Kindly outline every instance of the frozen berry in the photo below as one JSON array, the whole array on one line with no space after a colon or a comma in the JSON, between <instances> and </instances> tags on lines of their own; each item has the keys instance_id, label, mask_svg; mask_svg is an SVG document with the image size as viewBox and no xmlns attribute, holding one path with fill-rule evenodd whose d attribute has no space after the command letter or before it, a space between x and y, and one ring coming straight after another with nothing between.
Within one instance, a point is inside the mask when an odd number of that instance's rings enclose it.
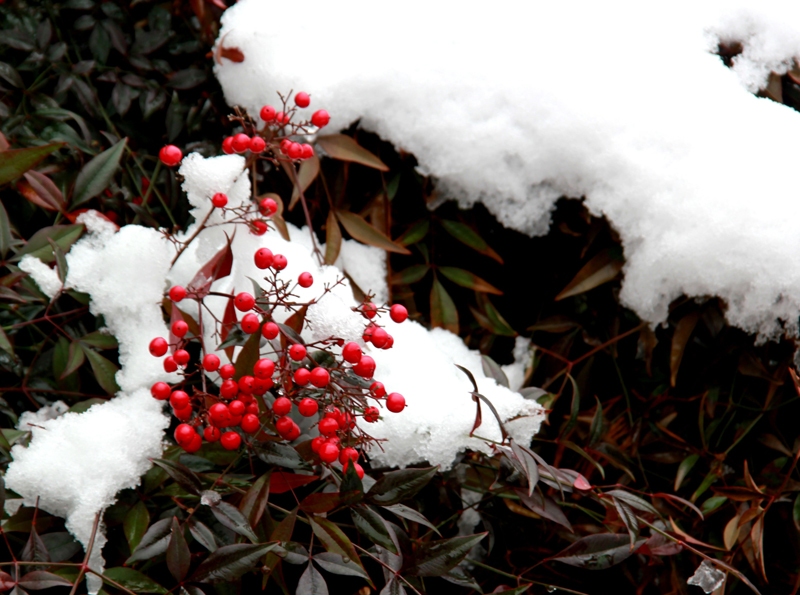
<instances>
[{"instance_id":1,"label":"frozen berry","mask_svg":"<svg viewBox=\"0 0 800 595\"><path fill-rule=\"evenodd\" d=\"M172 301L177 303L181 301L185 298L187 293L185 288L177 285L170 288L169 292L169 296Z\"/></svg>"},{"instance_id":2,"label":"frozen berry","mask_svg":"<svg viewBox=\"0 0 800 595\"><path fill-rule=\"evenodd\" d=\"M317 401L311 398L307 397L301 400L298 405L298 410L301 415L305 417L310 417L314 415L318 412L318 405Z\"/></svg>"},{"instance_id":3,"label":"frozen berry","mask_svg":"<svg viewBox=\"0 0 800 595\"><path fill-rule=\"evenodd\" d=\"M214 207L219 208L223 208L227 205L228 201L228 197L223 193L215 193L212 198L212 203Z\"/></svg>"},{"instance_id":4,"label":"frozen berry","mask_svg":"<svg viewBox=\"0 0 800 595\"><path fill-rule=\"evenodd\" d=\"M244 432L250 434L254 433L259 429L261 425L258 416L247 412L242 418L240 426Z\"/></svg>"},{"instance_id":5,"label":"frozen berry","mask_svg":"<svg viewBox=\"0 0 800 595\"><path fill-rule=\"evenodd\" d=\"M315 387L319 388L323 388L327 386L330 380L330 375L327 369L320 367L315 367L310 373L310 381Z\"/></svg>"},{"instance_id":6,"label":"frozen berry","mask_svg":"<svg viewBox=\"0 0 800 595\"><path fill-rule=\"evenodd\" d=\"M365 474L364 470L359 464L354 462L354 469L359 478L359 479L363 479ZM343 465L343 472L346 473L349 466L350 462L346 460Z\"/></svg>"},{"instance_id":7,"label":"frozen berry","mask_svg":"<svg viewBox=\"0 0 800 595\"><path fill-rule=\"evenodd\" d=\"M318 453L322 445L326 443L326 437L318 436L311 440L311 448L313 452Z\"/></svg>"},{"instance_id":8,"label":"frozen berry","mask_svg":"<svg viewBox=\"0 0 800 595\"><path fill-rule=\"evenodd\" d=\"M233 136L228 136L223 140L222 145L222 149L223 153L228 154L232 154L235 152L233 148Z\"/></svg>"},{"instance_id":9,"label":"frozen berry","mask_svg":"<svg viewBox=\"0 0 800 595\"><path fill-rule=\"evenodd\" d=\"M393 304L390 309L390 316L393 321L397 323L401 323L408 318L408 311L403 305L399 304Z\"/></svg>"},{"instance_id":10,"label":"frozen berry","mask_svg":"<svg viewBox=\"0 0 800 595\"><path fill-rule=\"evenodd\" d=\"M228 406L230 412L232 416L243 416L245 412L246 406L242 401L237 399L232 401Z\"/></svg>"},{"instance_id":11,"label":"frozen berry","mask_svg":"<svg viewBox=\"0 0 800 595\"><path fill-rule=\"evenodd\" d=\"M372 407L367 407L364 411L363 416L365 421L371 423L376 422L379 418L379 412L378 408L370 406Z\"/></svg>"},{"instance_id":12,"label":"frozen berry","mask_svg":"<svg viewBox=\"0 0 800 595\"><path fill-rule=\"evenodd\" d=\"M242 153L246 151L249 147L250 143L250 138L247 134L239 133L233 136L232 147L236 153Z\"/></svg>"},{"instance_id":13,"label":"frozen berry","mask_svg":"<svg viewBox=\"0 0 800 595\"><path fill-rule=\"evenodd\" d=\"M305 108L309 106L310 102L310 97L308 93L304 92L298 92L295 96L294 100L296 105L301 108Z\"/></svg>"},{"instance_id":14,"label":"frozen berry","mask_svg":"<svg viewBox=\"0 0 800 595\"><path fill-rule=\"evenodd\" d=\"M251 233L259 236L264 235L268 231L268 227L265 222L260 220L252 221Z\"/></svg>"},{"instance_id":15,"label":"frozen berry","mask_svg":"<svg viewBox=\"0 0 800 595\"><path fill-rule=\"evenodd\" d=\"M151 390L151 394L155 399L160 400L164 400L168 399L171 393L171 390L168 384L164 382L157 382L152 385Z\"/></svg>"},{"instance_id":16,"label":"frozen berry","mask_svg":"<svg viewBox=\"0 0 800 595\"><path fill-rule=\"evenodd\" d=\"M261 109L259 114L261 119L266 122L271 122L275 120L277 112L276 112L275 108L269 105L264 105Z\"/></svg>"},{"instance_id":17,"label":"frozen berry","mask_svg":"<svg viewBox=\"0 0 800 595\"><path fill-rule=\"evenodd\" d=\"M322 435L327 436L334 436L339 429L339 425L338 421L334 418L330 417L326 417L319 421L319 430Z\"/></svg>"},{"instance_id":18,"label":"frozen berry","mask_svg":"<svg viewBox=\"0 0 800 595\"><path fill-rule=\"evenodd\" d=\"M266 143L262 137L258 136L254 136L250 141L249 148L251 152L256 153L260 153L264 151L266 147Z\"/></svg>"},{"instance_id":19,"label":"frozen berry","mask_svg":"<svg viewBox=\"0 0 800 595\"><path fill-rule=\"evenodd\" d=\"M307 355L307 351L304 345L297 343L290 346L288 352L291 359L295 361L300 361L304 359Z\"/></svg>"},{"instance_id":20,"label":"frozen berry","mask_svg":"<svg viewBox=\"0 0 800 595\"><path fill-rule=\"evenodd\" d=\"M159 152L159 158L165 166L172 167L180 163L183 157L181 149L174 145L165 145Z\"/></svg>"},{"instance_id":21,"label":"frozen berry","mask_svg":"<svg viewBox=\"0 0 800 595\"><path fill-rule=\"evenodd\" d=\"M386 399L386 404L387 408L390 412L397 413L401 412L405 407L405 398L400 394L395 392L388 395Z\"/></svg>"},{"instance_id":22,"label":"frozen berry","mask_svg":"<svg viewBox=\"0 0 800 595\"><path fill-rule=\"evenodd\" d=\"M219 372L220 376L224 379L228 379L232 378L235 374L235 367L231 364L225 364L219 368Z\"/></svg>"},{"instance_id":23,"label":"frozen berry","mask_svg":"<svg viewBox=\"0 0 800 595\"><path fill-rule=\"evenodd\" d=\"M190 359L190 354L186 350L182 349L177 349L174 353L172 357L179 366L183 366L187 365Z\"/></svg>"},{"instance_id":24,"label":"frozen berry","mask_svg":"<svg viewBox=\"0 0 800 595\"><path fill-rule=\"evenodd\" d=\"M314 112L311 118L311 122L315 127L321 128L327 125L330 121L330 117L327 111L321 109Z\"/></svg>"},{"instance_id":25,"label":"frozen berry","mask_svg":"<svg viewBox=\"0 0 800 595\"><path fill-rule=\"evenodd\" d=\"M220 443L224 449L229 450L234 450L238 449L241 443L241 436L235 432L231 431L223 433L220 439Z\"/></svg>"},{"instance_id":26,"label":"frozen berry","mask_svg":"<svg viewBox=\"0 0 800 595\"><path fill-rule=\"evenodd\" d=\"M300 386L305 386L308 384L311 377L311 372L306 368L298 368L293 375L293 379L296 384Z\"/></svg>"},{"instance_id":27,"label":"frozen berry","mask_svg":"<svg viewBox=\"0 0 800 595\"><path fill-rule=\"evenodd\" d=\"M327 442L320 447L318 454L321 460L326 463L331 463L337 460L339 453L339 448L336 446L328 442Z\"/></svg>"},{"instance_id":28,"label":"frozen berry","mask_svg":"<svg viewBox=\"0 0 800 595\"><path fill-rule=\"evenodd\" d=\"M218 356L214 354L208 354L204 356L202 362L202 366L206 372L214 372L218 370L220 365L220 360Z\"/></svg>"},{"instance_id":29,"label":"frozen berry","mask_svg":"<svg viewBox=\"0 0 800 595\"><path fill-rule=\"evenodd\" d=\"M169 400L171 406L175 409L184 409L190 405L190 398L188 394L184 391L180 390L176 390L171 393Z\"/></svg>"},{"instance_id":30,"label":"frozen berry","mask_svg":"<svg viewBox=\"0 0 800 595\"><path fill-rule=\"evenodd\" d=\"M311 274L307 272L304 272L299 275L298 279L298 283L301 287L306 288L310 287L313 283L313 278Z\"/></svg>"},{"instance_id":31,"label":"frozen berry","mask_svg":"<svg viewBox=\"0 0 800 595\"><path fill-rule=\"evenodd\" d=\"M306 160L304 159L309 159L314 156L315 152L313 146L309 144L302 144L301 147L302 150L301 159Z\"/></svg>"},{"instance_id":32,"label":"frozen berry","mask_svg":"<svg viewBox=\"0 0 800 595\"><path fill-rule=\"evenodd\" d=\"M255 303L255 298L250 293L246 292L241 292L235 296L234 300L234 304L235 308L242 312L246 312L250 310L254 307Z\"/></svg>"},{"instance_id":33,"label":"frozen berry","mask_svg":"<svg viewBox=\"0 0 800 595\"><path fill-rule=\"evenodd\" d=\"M380 398L386 395L386 391L383 383L379 381L374 381L370 386L370 391L372 395L376 398Z\"/></svg>"},{"instance_id":34,"label":"frozen berry","mask_svg":"<svg viewBox=\"0 0 800 595\"><path fill-rule=\"evenodd\" d=\"M184 423L177 426L173 434L176 442L179 444L185 444L191 441L196 433L195 429L191 425Z\"/></svg>"},{"instance_id":35,"label":"frozen berry","mask_svg":"<svg viewBox=\"0 0 800 595\"><path fill-rule=\"evenodd\" d=\"M274 257L272 266L275 270L280 271L286 268L288 263L287 259L284 255L280 254L276 254Z\"/></svg>"},{"instance_id":36,"label":"frozen berry","mask_svg":"<svg viewBox=\"0 0 800 595\"><path fill-rule=\"evenodd\" d=\"M164 338L160 337L156 337L150 342L149 347L150 354L156 357L160 357L166 354L168 349L168 343Z\"/></svg>"},{"instance_id":37,"label":"frozen berry","mask_svg":"<svg viewBox=\"0 0 800 595\"><path fill-rule=\"evenodd\" d=\"M275 363L271 359L263 358L258 360L254 366L253 372L255 377L259 379L264 379L271 378L275 370Z\"/></svg>"},{"instance_id":38,"label":"frozen berry","mask_svg":"<svg viewBox=\"0 0 800 595\"><path fill-rule=\"evenodd\" d=\"M163 367L166 373L171 373L177 371L178 365L172 356L167 356L163 362Z\"/></svg>"},{"instance_id":39,"label":"frozen berry","mask_svg":"<svg viewBox=\"0 0 800 595\"><path fill-rule=\"evenodd\" d=\"M233 399L238 395L239 389L238 383L232 379L227 379L223 381L220 387L220 396L225 399Z\"/></svg>"},{"instance_id":40,"label":"frozen berry","mask_svg":"<svg viewBox=\"0 0 800 595\"><path fill-rule=\"evenodd\" d=\"M270 340L274 339L278 336L279 332L279 328L277 324L273 322L267 322L262 328L262 334L265 338Z\"/></svg>"},{"instance_id":41,"label":"frozen berry","mask_svg":"<svg viewBox=\"0 0 800 595\"><path fill-rule=\"evenodd\" d=\"M188 325L185 321L181 320L176 320L172 325L171 329L173 334L178 337L181 338L185 336L189 329Z\"/></svg>"},{"instance_id":42,"label":"frozen berry","mask_svg":"<svg viewBox=\"0 0 800 595\"><path fill-rule=\"evenodd\" d=\"M374 375L376 365L372 357L365 355L352 368L355 373L363 378L368 379Z\"/></svg>"},{"instance_id":43,"label":"frozen berry","mask_svg":"<svg viewBox=\"0 0 800 595\"><path fill-rule=\"evenodd\" d=\"M262 213L269 216L274 215L278 210L278 203L273 199L268 197L261 200L259 204L259 207Z\"/></svg>"},{"instance_id":44,"label":"frozen berry","mask_svg":"<svg viewBox=\"0 0 800 595\"><path fill-rule=\"evenodd\" d=\"M286 397L280 397L275 400L273 407L273 411L276 415L281 416L286 416L291 410L292 406L292 402Z\"/></svg>"},{"instance_id":45,"label":"frozen berry","mask_svg":"<svg viewBox=\"0 0 800 595\"><path fill-rule=\"evenodd\" d=\"M386 343L388 339L388 334L386 330L380 327L376 327L373 331L371 338L371 341L375 347L382 348Z\"/></svg>"},{"instance_id":46,"label":"frozen berry","mask_svg":"<svg viewBox=\"0 0 800 595\"><path fill-rule=\"evenodd\" d=\"M258 331L260 326L260 319L256 314L250 313L242 317L241 323L241 327L243 331L248 334L254 333Z\"/></svg>"},{"instance_id":47,"label":"frozen berry","mask_svg":"<svg viewBox=\"0 0 800 595\"><path fill-rule=\"evenodd\" d=\"M355 364L360 360L363 354L361 348L356 342L350 342L345 344L342 350L342 357L346 362Z\"/></svg>"},{"instance_id":48,"label":"frozen berry","mask_svg":"<svg viewBox=\"0 0 800 595\"><path fill-rule=\"evenodd\" d=\"M339 458L340 463L344 465L347 460L350 460L354 462L358 460L359 454L357 450L351 447L347 447L343 449L342 448Z\"/></svg>"}]
</instances>

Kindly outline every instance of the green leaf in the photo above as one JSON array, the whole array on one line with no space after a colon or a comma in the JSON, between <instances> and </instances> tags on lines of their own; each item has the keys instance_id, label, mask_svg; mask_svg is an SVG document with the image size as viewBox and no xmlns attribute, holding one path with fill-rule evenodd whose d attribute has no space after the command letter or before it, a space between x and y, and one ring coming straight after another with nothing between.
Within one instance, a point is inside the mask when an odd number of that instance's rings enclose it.
<instances>
[{"instance_id":1,"label":"green leaf","mask_svg":"<svg viewBox=\"0 0 800 595\"><path fill-rule=\"evenodd\" d=\"M314 566L310 561L299 580L296 592L296 595L328 595L329 592L325 580L321 574Z\"/></svg>"},{"instance_id":2,"label":"green leaf","mask_svg":"<svg viewBox=\"0 0 800 595\"><path fill-rule=\"evenodd\" d=\"M461 286L480 292L501 295L504 293L476 275L464 269L446 266L439 266L437 270L448 279Z\"/></svg>"},{"instance_id":3,"label":"green leaf","mask_svg":"<svg viewBox=\"0 0 800 595\"><path fill-rule=\"evenodd\" d=\"M13 357L15 355L13 346L4 330L0 326L0 349L6 352Z\"/></svg>"},{"instance_id":4,"label":"green leaf","mask_svg":"<svg viewBox=\"0 0 800 595\"><path fill-rule=\"evenodd\" d=\"M54 242L51 239L49 242L51 246L56 263L56 268L59 279L63 285L65 283L68 273L68 265L64 251Z\"/></svg>"},{"instance_id":5,"label":"green leaf","mask_svg":"<svg viewBox=\"0 0 800 595\"><path fill-rule=\"evenodd\" d=\"M416 494L433 478L437 471L437 466L427 468L411 468L394 471L387 473L376 482L368 492L367 497L373 502L380 505L389 505L396 504Z\"/></svg>"},{"instance_id":6,"label":"green leaf","mask_svg":"<svg viewBox=\"0 0 800 595\"><path fill-rule=\"evenodd\" d=\"M480 253L490 257L503 265L503 260L487 243L478 233L468 226L462 223L450 220L441 220L441 223L447 233L459 241Z\"/></svg>"},{"instance_id":7,"label":"green leaf","mask_svg":"<svg viewBox=\"0 0 800 595\"><path fill-rule=\"evenodd\" d=\"M383 233L373 226L360 216L350 212L341 210L335 210L336 217L348 233L355 239L362 243L378 247L390 252L409 255L411 252L401 245L393 241Z\"/></svg>"},{"instance_id":8,"label":"green leaf","mask_svg":"<svg viewBox=\"0 0 800 595\"><path fill-rule=\"evenodd\" d=\"M82 413L86 411L96 404L104 403L108 401L108 399L101 398L97 397L86 399L78 402L71 406L68 411L72 413Z\"/></svg>"},{"instance_id":9,"label":"green leaf","mask_svg":"<svg viewBox=\"0 0 800 595\"><path fill-rule=\"evenodd\" d=\"M123 529L131 551L135 551L145 534L150 523L150 515L144 502L139 501L128 511L123 522Z\"/></svg>"},{"instance_id":10,"label":"green leaf","mask_svg":"<svg viewBox=\"0 0 800 595\"><path fill-rule=\"evenodd\" d=\"M409 267L392 275L391 282L393 284L408 284L415 283L423 279L430 269L430 266L425 264L417 264Z\"/></svg>"},{"instance_id":11,"label":"green leaf","mask_svg":"<svg viewBox=\"0 0 800 595\"><path fill-rule=\"evenodd\" d=\"M602 404L599 399L595 396L597 405L596 410L591 422L588 443L589 446L593 446L599 442L603 436L603 432L605 424L604 421Z\"/></svg>"},{"instance_id":12,"label":"green leaf","mask_svg":"<svg viewBox=\"0 0 800 595\"><path fill-rule=\"evenodd\" d=\"M430 227L430 220L426 218L419 221L414 224L396 240L398 243L404 246L408 246L416 243L422 240L428 234Z\"/></svg>"},{"instance_id":13,"label":"green leaf","mask_svg":"<svg viewBox=\"0 0 800 595\"><path fill-rule=\"evenodd\" d=\"M333 265L338 258L341 249L342 239L341 229L333 208L328 213L326 224L325 264Z\"/></svg>"},{"instance_id":14,"label":"green leaf","mask_svg":"<svg viewBox=\"0 0 800 595\"><path fill-rule=\"evenodd\" d=\"M103 350L110 349L114 349L118 347L118 343L116 339L113 335L107 334L100 331L95 331L88 334L81 338L80 341L92 347Z\"/></svg>"},{"instance_id":15,"label":"green leaf","mask_svg":"<svg viewBox=\"0 0 800 595\"><path fill-rule=\"evenodd\" d=\"M160 467L182 487L189 493L199 496L202 490L202 483L199 477L190 469L181 463L163 459L153 459L152 462Z\"/></svg>"},{"instance_id":16,"label":"green leaf","mask_svg":"<svg viewBox=\"0 0 800 595\"><path fill-rule=\"evenodd\" d=\"M142 537L137 546L130 557L126 560L125 564L130 564L136 561L147 560L166 552L171 534L171 519L166 518L158 521L151 525Z\"/></svg>"},{"instance_id":17,"label":"green leaf","mask_svg":"<svg viewBox=\"0 0 800 595\"><path fill-rule=\"evenodd\" d=\"M115 567L107 570L101 575L103 579L110 579L130 590L139 593L154 593L160 595L165 595L169 591L142 573L133 569L124 567Z\"/></svg>"},{"instance_id":18,"label":"green leaf","mask_svg":"<svg viewBox=\"0 0 800 595\"><path fill-rule=\"evenodd\" d=\"M81 546L75 540L67 531L62 532L53 532L45 533L41 538L50 554L51 561L56 563L66 561L82 550Z\"/></svg>"},{"instance_id":19,"label":"green leaf","mask_svg":"<svg viewBox=\"0 0 800 595\"><path fill-rule=\"evenodd\" d=\"M27 171L34 167L48 155L63 146L63 143L54 143L35 147L20 149L16 149L0 152L0 186L1 186L21 176Z\"/></svg>"},{"instance_id":20,"label":"green leaf","mask_svg":"<svg viewBox=\"0 0 800 595\"><path fill-rule=\"evenodd\" d=\"M168 569L177 582L182 582L188 573L190 567L191 559L190 551L177 518L173 516L171 526L171 534L166 553L166 560Z\"/></svg>"},{"instance_id":21,"label":"green leaf","mask_svg":"<svg viewBox=\"0 0 800 595\"><path fill-rule=\"evenodd\" d=\"M350 508L351 516L356 529L363 535L371 541L395 554L399 553L392 540L383 518L369 506L360 505Z\"/></svg>"},{"instance_id":22,"label":"green leaf","mask_svg":"<svg viewBox=\"0 0 800 595\"><path fill-rule=\"evenodd\" d=\"M591 570L599 570L609 568L629 558L644 540L637 540L632 548L627 534L608 534L590 535L582 538L572 544L550 559L570 565Z\"/></svg>"},{"instance_id":23,"label":"green leaf","mask_svg":"<svg viewBox=\"0 0 800 595\"><path fill-rule=\"evenodd\" d=\"M115 379L115 375L119 369L116 365L90 348L81 346L88 360L94 375L98 383L106 392L112 395L116 394L120 389Z\"/></svg>"},{"instance_id":24,"label":"green leaf","mask_svg":"<svg viewBox=\"0 0 800 595\"><path fill-rule=\"evenodd\" d=\"M15 68L6 62L0 62L0 77L13 86L17 88L24 88L24 83L21 77Z\"/></svg>"},{"instance_id":25,"label":"green leaf","mask_svg":"<svg viewBox=\"0 0 800 595\"><path fill-rule=\"evenodd\" d=\"M308 516L313 531L316 536L322 543L327 551L339 554L355 562L359 563L358 555L352 543L349 539L336 524L325 518L317 516Z\"/></svg>"},{"instance_id":26,"label":"green leaf","mask_svg":"<svg viewBox=\"0 0 800 595\"><path fill-rule=\"evenodd\" d=\"M441 576L456 566L463 560L473 547L479 543L488 533L484 533L429 542L421 545L415 553L414 565L409 573L416 576Z\"/></svg>"},{"instance_id":27,"label":"green leaf","mask_svg":"<svg viewBox=\"0 0 800 595\"><path fill-rule=\"evenodd\" d=\"M388 505L384 505L383 508L402 518L421 524L429 528L438 534L440 534L439 530L423 515L417 511L403 504L399 504Z\"/></svg>"},{"instance_id":28,"label":"green leaf","mask_svg":"<svg viewBox=\"0 0 800 595\"><path fill-rule=\"evenodd\" d=\"M487 298L482 303L487 317L496 333L506 336L516 336L517 334L509 324L502 316Z\"/></svg>"},{"instance_id":29,"label":"green leaf","mask_svg":"<svg viewBox=\"0 0 800 595\"><path fill-rule=\"evenodd\" d=\"M351 137L341 134L319 136L317 139L317 145L323 149L327 155L334 159L358 163L382 171L388 171L388 167L376 156L362 147Z\"/></svg>"},{"instance_id":30,"label":"green leaf","mask_svg":"<svg viewBox=\"0 0 800 595\"><path fill-rule=\"evenodd\" d=\"M23 248L14 255L14 260L17 260L23 256L28 254L41 260L46 263L51 263L55 259L50 241L54 241L64 252L67 252L74 242L78 240L83 233L85 228L82 224L77 224L73 225L58 225L46 227L39 230L34 234Z\"/></svg>"},{"instance_id":31,"label":"green leaf","mask_svg":"<svg viewBox=\"0 0 800 595\"><path fill-rule=\"evenodd\" d=\"M80 368L86 360L86 357L82 348L82 347L78 341L73 341L70 343L66 366L59 377L62 380L70 375Z\"/></svg>"},{"instance_id":32,"label":"green leaf","mask_svg":"<svg viewBox=\"0 0 800 595\"><path fill-rule=\"evenodd\" d=\"M1 201L0 204L0 256L5 257L12 244L11 224L6 210Z\"/></svg>"},{"instance_id":33,"label":"green leaf","mask_svg":"<svg viewBox=\"0 0 800 595\"><path fill-rule=\"evenodd\" d=\"M254 543L258 542L258 539L249 523L248 519L234 506L224 501L221 501L211 506L211 511L220 523L237 533L247 538Z\"/></svg>"},{"instance_id":34,"label":"green leaf","mask_svg":"<svg viewBox=\"0 0 800 595\"><path fill-rule=\"evenodd\" d=\"M481 358L483 371L486 376L495 380L498 385L508 388L509 384L508 378L500 366L490 357L486 355L482 355Z\"/></svg>"},{"instance_id":35,"label":"green leaf","mask_svg":"<svg viewBox=\"0 0 800 595\"><path fill-rule=\"evenodd\" d=\"M458 319L458 312L454 302L449 294L441 283L435 277L434 279L430 296L430 302L431 322L432 326L444 328L458 335L459 328Z\"/></svg>"},{"instance_id":36,"label":"green leaf","mask_svg":"<svg viewBox=\"0 0 800 595\"><path fill-rule=\"evenodd\" d=\"M557 301L586 292L617 277L624 265L624 261L615 257L613 251L609 249L601 252L587 262L578 272L572 280L554 299Z\"/></svg>"},{"instance_id":37,"label":"green leaf","mask_svg":"<svg viewBox=\"0 0 800 595\"><path fill-rule=\"evenodd\" d=\"M255 568L263 556L277 546L277 543L269 543L265 544L234 544L221 547L207 557L196 570L191 578L192 582L229 582L237 579L247 572Z\"/></svg>"},{"instance_id":38,"label":"green leaf","mask_svg":"<svg viewBox=\"0 0 800 595\"><path fill-rule=\"evenodd\" d=\"M265 442L255 446L256 455L263 461L269 464L294 469L307 468L308 464L291 445L272 442ZM275 493L275 487L274 485L271 492ZM272 482L277 478L273 477Z\"/></svg>"},{"instance_id":39,"label":"green leaf","mask_svg":"<svg viewBox=\"0 0 800 595\"><path fill-rule=\"evenodd\" d=\"M352 561L345 561L341 555L329 552L321 552L313 556L313 560L323 569L333 574L348 576L357 576L363 578L372 584L370 577L362 567Z\"/></svg>"},{"instance_id":40,"label":"green leaf","mask_svg":"<svg viewBox=\"0 0 800 595\"><path fill-rule=\"evenodd\" d=\"M682 461L677 471L674 483L674 490L677 492L680 488L685 478L689 473L699 459L699 455L695 454L691 454Z\"/></svg>"},{"instance_id":41,"label":"green leaf","mask_svg":"<svg viewBox=\"0 0 800 595\"><path fill-rule=\"evenodd\" d=\"M243 497L239 505L239 509L246 518L252 527L256 527L260 521L266 508L268 502L270 479L270 473L268 472L258 478Z\"/></svg>"},{"instance_id":42,"label":"green leaf","mask_svg":"<svg viewBox=\"0 0 800 595\"><path fill-rule=\"evenodd\" d=\"M169 80L169 86L176 89L185 90L191 89L203 83L206 79L205 71L197 68L188 68L174 73Z\"/></svg>"},{"instance_id":43,"label":"green leaf","mask_svg":"<svg viewBox=\"0 0 800 595\"><path fill-rule=\"evenodd\" d=\"M95 197L108 187L118 168L120 160L127 144L127 138L124 138L108 149L95 157L83 167L77 176L73 193L72 207L73 209Z\"/></svg>"}]
</instances>

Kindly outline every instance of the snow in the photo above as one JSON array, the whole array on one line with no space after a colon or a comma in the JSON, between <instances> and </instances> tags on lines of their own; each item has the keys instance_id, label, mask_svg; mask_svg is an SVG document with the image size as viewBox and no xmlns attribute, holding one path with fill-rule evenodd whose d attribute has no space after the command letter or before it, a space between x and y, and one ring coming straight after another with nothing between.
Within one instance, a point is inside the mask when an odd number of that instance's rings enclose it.
<instances>
[{"instance_id":1,"label":"snow","mask_svg":"<svg viewBox=\"0 0 800 595\"><path fill-rule=\"evenodd\" d=\"M45 295L52 300L62 289L62 284L57 271L51 268L45 263L39 259L30 255L26 255L19 261L19 268L30 275Z\"/></svg>"},{"instance_id":2,"label":"snow","mask_svg":"<svg viewBox=\"0 0 800 595\"><path fill-rule=\"evenodd\" d=\"M621 300L651 324L665 322L670 302L684 294L693 297L719 296L726 301L728 322L768 339L788 330L796 335L800 296L800 237L794 224L800 214L800 203L792 176L800 151L794 140L800 132L800 114L752 93L765 85L770 71L785 72L800 51L800 8L785 2L588 3L500 2L488 10L468 10L454 3L405 2L403 10L359 0L333 3L311 0L304 5L303 43L298 44L294 28L266 27L277 5L263 0L242 0L224 14L218 43L241 49L246 59L238 64L225 59L214 67L229 103L256 113L261 104L277 102L276 91L305 90L313 97L309 111L323 107L333 115L326 134L356 122L417 157L420 172L436 178L438 191L466 207L480 201L505 225L532 235L545 234L556 198L582 198L592 214L606 216L622 238L626 259ZM714 53L719 42L739 41L745 49L729 70Z\"/></svg>"}]
</instances>

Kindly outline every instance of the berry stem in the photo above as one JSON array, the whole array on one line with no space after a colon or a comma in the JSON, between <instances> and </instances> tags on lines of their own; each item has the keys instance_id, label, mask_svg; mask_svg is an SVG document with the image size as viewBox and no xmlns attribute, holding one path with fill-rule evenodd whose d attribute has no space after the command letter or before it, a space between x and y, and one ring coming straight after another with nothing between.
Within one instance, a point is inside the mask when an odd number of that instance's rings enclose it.
<instances>
[{"instance_id":1,"label":"berry stem","mask_svg":"<svg viewBox=\"0 0 800 595\"><path fill-rule=\"evenodd\" d=\"M311 219L307 204L302 187L297 176L297 173L293 164L289 163L285 170L289 172L293 184L296 188L298 192L311 238L312 242L313 250L318 260L318 264L320 265L324 264L324 259L322 254L317 245L316 238L314 233Z\"/></svg>"},{"instance_id":2,"label":"berry stem","mask_svg":"<svg viewBox=\"0 0 800 595\"><path fill-rule=\"evenodd\" d=\"M178 259L185 250L204 228L214 210L212 207L208 212L203 220L193 234L183 244L178 250L175 256L172 260L170 264L171 268L175 264Z\"/></svg>"}]
</instances>

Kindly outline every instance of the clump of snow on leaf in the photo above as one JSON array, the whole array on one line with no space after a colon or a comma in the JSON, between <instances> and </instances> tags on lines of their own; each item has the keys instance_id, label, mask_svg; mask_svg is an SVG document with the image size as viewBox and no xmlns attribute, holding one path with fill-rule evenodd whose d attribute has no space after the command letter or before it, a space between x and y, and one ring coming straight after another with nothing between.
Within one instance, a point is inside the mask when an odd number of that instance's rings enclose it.
<instances>
[{"instance_id":1,"label":"clump of snow on leaf","mask_svg":"<svg viewBox=\"0 0 800 595\"><path fill-rule=\"evenodd\" d=\"M19 261L19 268L30 275L42 291L48 298L52 299L62 290L62 283L56 270L51 268L39 259L30 255L26 255Z\"/></svg>"},{"instance_id":2,"label":"clump of snow on leaf","mask_svg":"<svg viewBox=\"0 0 800 595\"><path fill-rule=\"evenodd\" d=\"M796 328L800 301L800 240L794 222L800 218L800 199L791 173L800 159L800 114L750 92L765 85L769 70L785 71L800 52L800 10L784 3L764 3L744 9L731 2L661 4L599 3L566 4L502 2L489 10L454 10L452 4L411 2L401 12L390 7L392 27L385 27L386 13L363 0L333 3L311 0L303 8L316 16L304 24L304 44L298 45L292 28L264 27L279 5L265 0L242 0L224 14L218 43L241 50L245 60L237 64L223 58L215 68L228 102L257 114L261 105L277 101L276 90L302 89L312 93L311 111L322 107L333 115L325 134L358 122L418 158L420 172L436 178L439 192L468 206L481 200L504 225L531 234L546 233L554 202L561 196L582 198L593 214L607 217L622 237L627 262L621 300L652 324L666 321L669 303L680 296L719 296L726 300L728 322L768 338ZM718 41L741 41L744 51L731 71L714 53ZM426 43L406 44L409 29ZM332 31L356 31L358 35L332 35Z\"/></svg>"}]
</instances>

